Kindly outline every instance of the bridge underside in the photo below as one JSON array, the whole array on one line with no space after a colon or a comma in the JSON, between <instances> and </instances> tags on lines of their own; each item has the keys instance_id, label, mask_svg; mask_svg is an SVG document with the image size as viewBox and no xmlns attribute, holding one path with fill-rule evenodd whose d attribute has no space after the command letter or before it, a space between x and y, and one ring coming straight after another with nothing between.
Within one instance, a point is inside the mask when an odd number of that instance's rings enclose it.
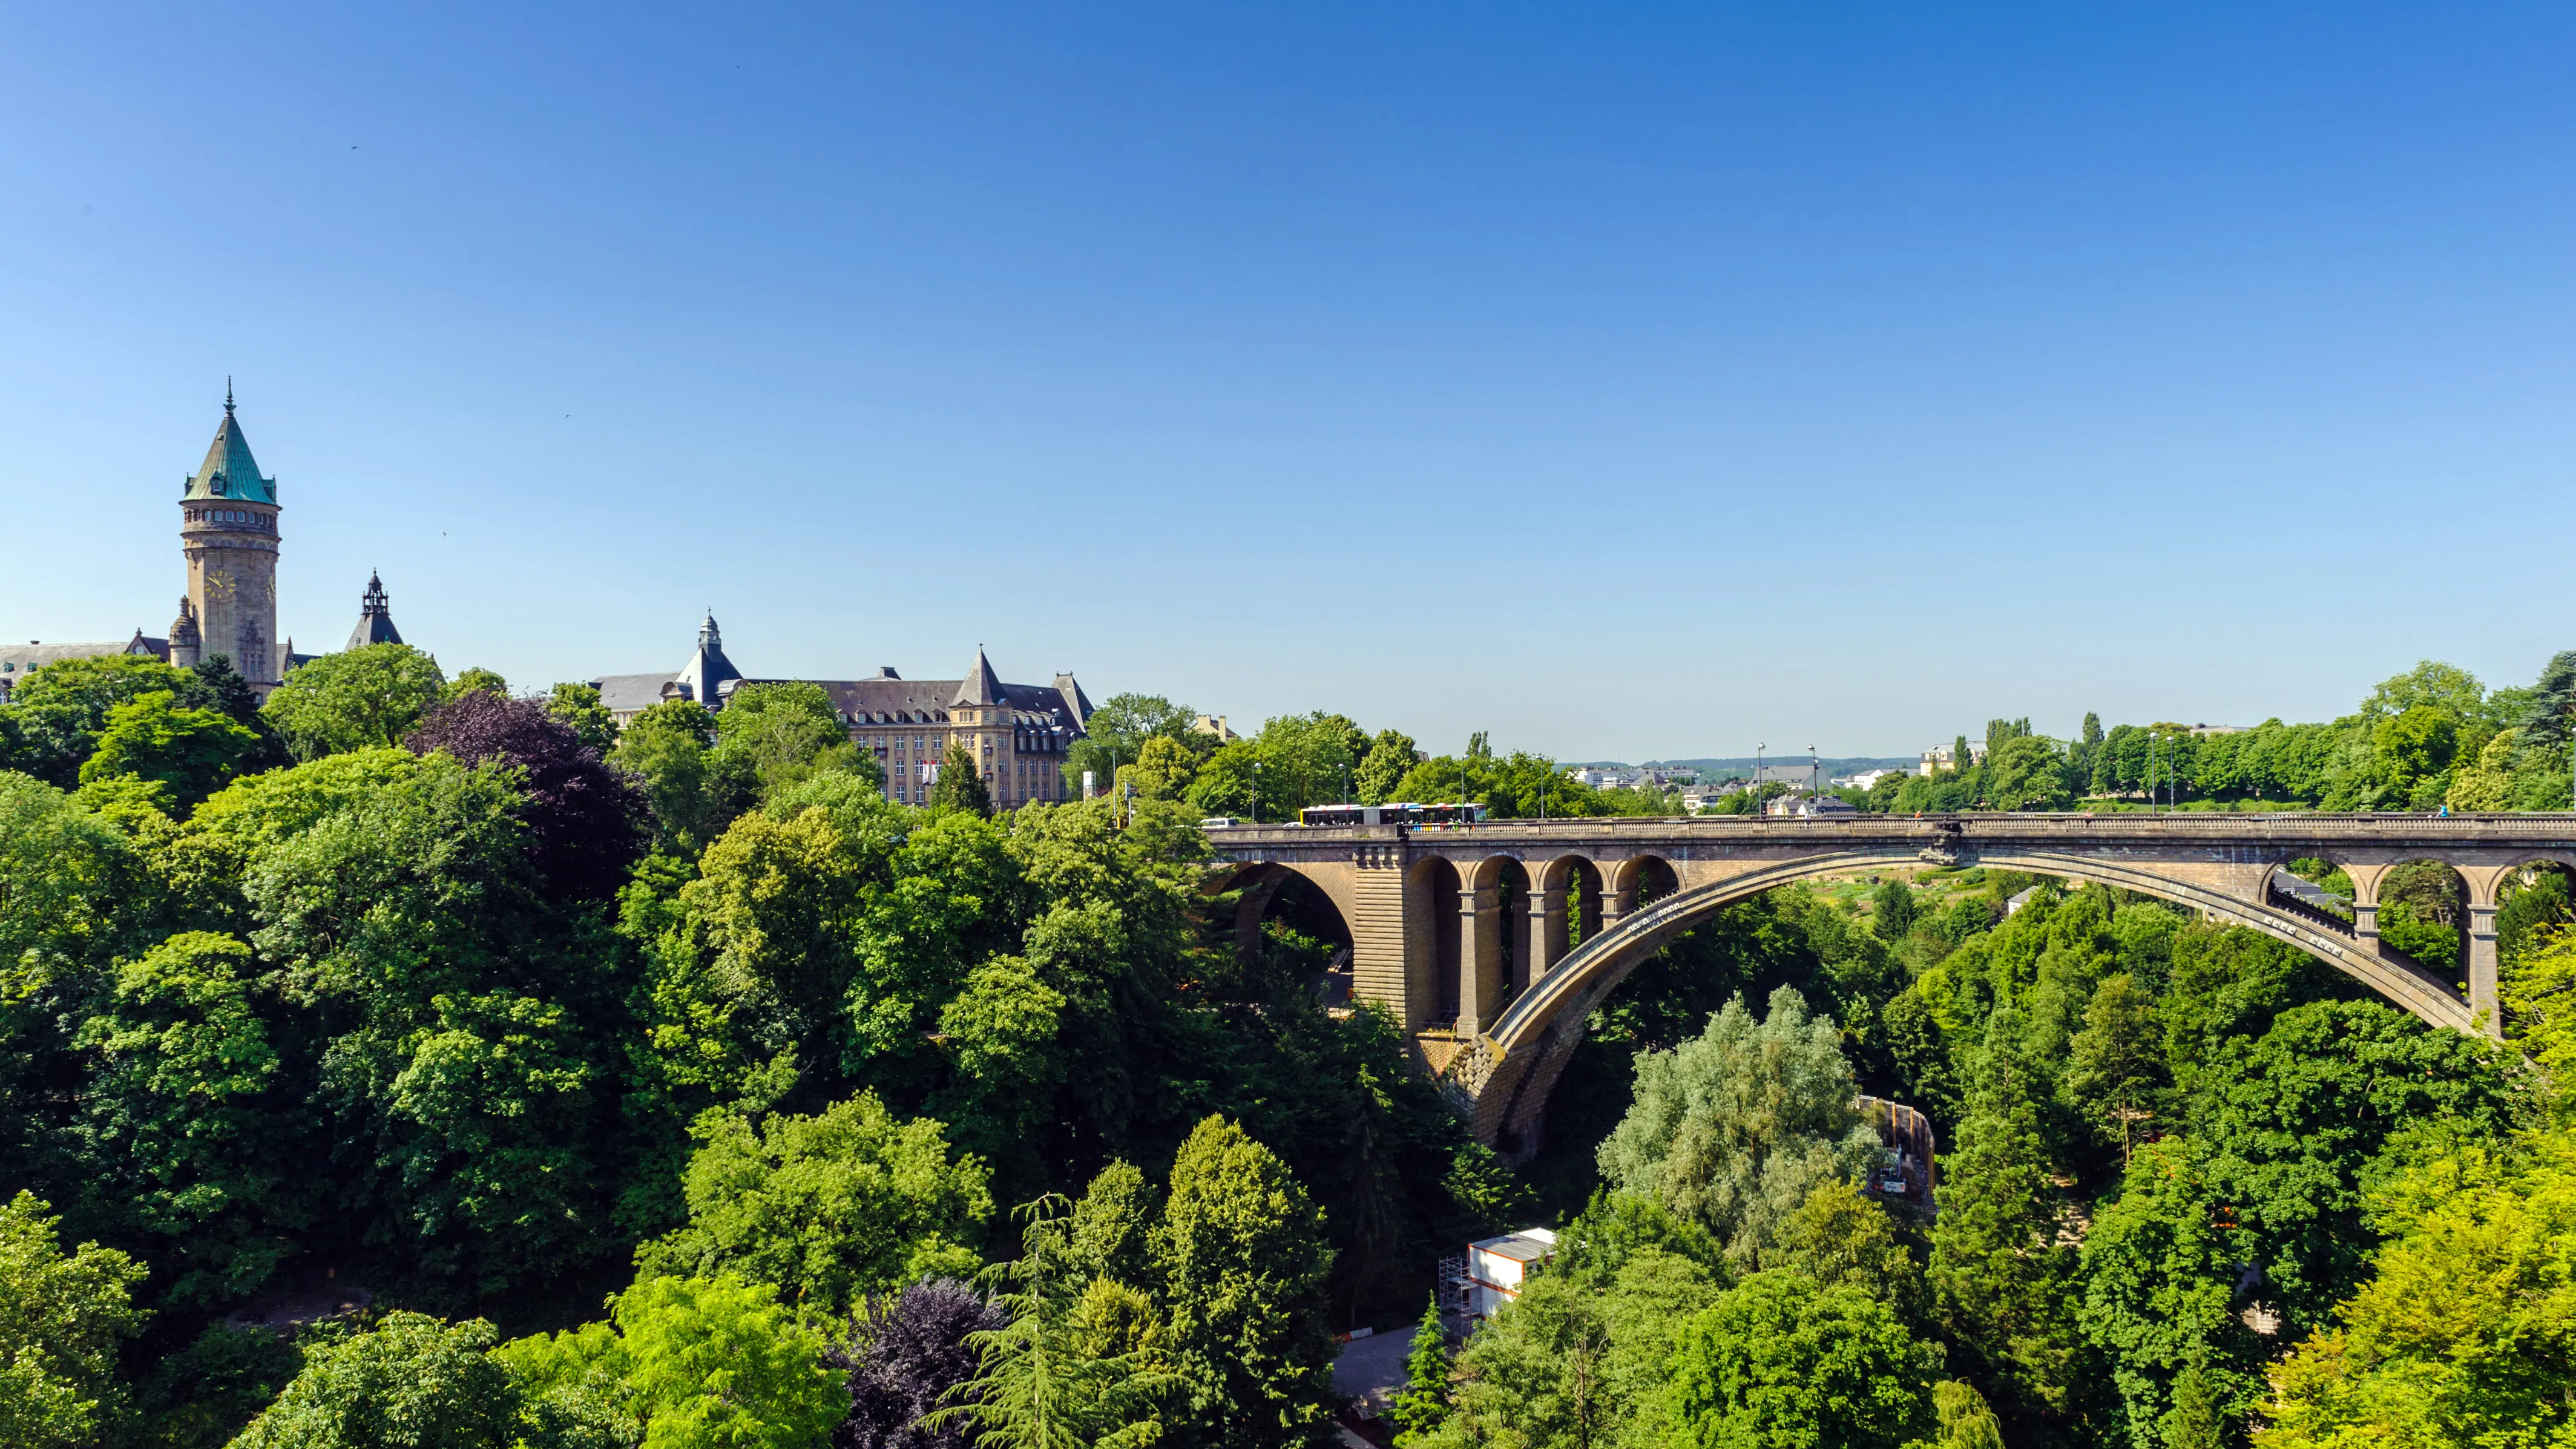
<instances>
[{"instance_id":1,"label":"bridge underside","mask_svg":"<svg viewBox=\"0 0 2576 1449\"><path fill-rule=\"evenodd\" d=\"M2513 869L2543 862L2576 867L2576 828L2568 818L1996 816L1938 820L1518 822L1457 830L1246 828L1208 832L1234 866L1216 885L1243 891L1239 928L1251 946L1270 895L1293 873L1320 889L1350 929L1355 993L1393 1011L1479 1137L1513 1157L1535 1149L1548 1095L1580 1039L1587 1016L1638 965L1711 913L1774 887L1820 876L1967 862L2113 886L2172 901L2206 918L2258 930L2321 959L2434 1026L2497 1035L2495 915L2500 882ZM2463 984L2446 979L2383 945L2376 930L2377 885L2392 864L2435 859L2458 871L2469 896L2462 938ZM2305 856L2332 861L2355 882L2352 921L2315 909L2277 888L2282 863Z\"/></svg>"}]
</instances>

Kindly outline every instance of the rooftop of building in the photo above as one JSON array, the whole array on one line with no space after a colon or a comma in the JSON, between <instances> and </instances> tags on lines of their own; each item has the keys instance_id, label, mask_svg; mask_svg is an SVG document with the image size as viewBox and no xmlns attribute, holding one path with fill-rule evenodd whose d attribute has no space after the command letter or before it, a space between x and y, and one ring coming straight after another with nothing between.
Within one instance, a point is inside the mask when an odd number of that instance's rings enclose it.
<instances>
[{"instance_id":1,"label":"rooftop of building","mask_svg":"<svg viewBox=\"0 0 2576 1449\"><path fill-rule=\"evenodd\" d=\"M182 497L189 500L220 498L235 501L276 504L275 479L262 476L234 414L234 405L228 383L224 416L200 470L188 478Z\"/></svg>"}]
</instances>

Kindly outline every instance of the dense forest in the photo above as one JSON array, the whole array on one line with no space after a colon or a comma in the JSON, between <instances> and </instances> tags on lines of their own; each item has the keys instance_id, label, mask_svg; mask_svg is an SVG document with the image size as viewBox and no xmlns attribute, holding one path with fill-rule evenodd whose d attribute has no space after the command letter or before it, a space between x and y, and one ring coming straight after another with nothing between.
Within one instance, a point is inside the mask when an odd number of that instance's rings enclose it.
<instances>
[{"instance_id":1,"label":"dense forest","mask_svg":"<svg viewBox=\"0 0 2576 1449\"><path fill-rule=\"evenodd\" d=\"M670 702L619 727L584 686L515 696L501 678L383 644L314 661L261 704L222 661L182 671L133 655L47 665L0 714L0 1445L1256 1446L1330 1442L1335 1334L1423 1319L1436 1258L1485 1233L1552 1221L1565 1244L1521 1300L1461 1344L1429 1318L1397 1410L1406 1443L1524 1445L2543 1445L2569 1442L2576 1226L2565 1096L2576 951L2566 879L2542 868L2514 880L2503 923L2509 1046L2429 1030L2280 944L2100 888L1956 868L1786 890L1721 912L1645 967L1592 1017L1535 1159L1512 1169L1471 1139L1384 1013L1319 990L1334 941L1277 919L1255 960L1238 951L1196 820L1348 798L1484 799L1501 815L1655 809L1640 792L1587 790L1532 755L1428 757L1405 736L1314 713L1221 742L1164 699L1109 700L1067 766L1120 784L1106 799L995 814L969 767L945 769L929 806L898 807L813 686L746 685L721 714ZM2350 721L2197 739L2160 727L2058 744L1998 725L1981 764L1921 783L2004 809L2036 761L2067 791L2144 795L2132 741L2189 801L2282 798L2278 759L2318 761L2299 798L2416 805L2496 782L2506 803L2564 786L2565 655L2533 690L2490 693L2440 665L2391 681ZM1853 1103L1864 1090L1922 1106L1943 1143L1937 1221L1861 1190L1878 1149ZM2420 922L2434 941L2445 899L2428 876Z\"/></svg>"}]
</instances>

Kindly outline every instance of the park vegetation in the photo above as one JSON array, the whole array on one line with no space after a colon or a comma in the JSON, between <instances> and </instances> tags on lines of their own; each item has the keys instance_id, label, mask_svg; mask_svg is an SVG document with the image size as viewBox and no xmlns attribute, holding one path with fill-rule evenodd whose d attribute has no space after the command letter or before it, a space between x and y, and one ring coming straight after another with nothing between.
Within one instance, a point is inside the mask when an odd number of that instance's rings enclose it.
<instances>
[{"instance_id":1,"label":"park vegetation","mask_svg":"<svg viewBox=\"0 0 2576 1449\"><path fill-rule=\"evenodd\" d=\"M1327 1002L1333 944L1273 920L1247 958L1207 880L1203 815L1278 818L1327 799L1481 799L1503 816L1655 809L1476 740L1455 757L1318 712L1222 741L1166 699L1111 699L1067 765L1110 785L1096 799L998 814L962 764L923 808L897 806L813 685L746 684L720 714L674 701L619 725L583 685L515 697L501 678L382 644L306 664L263 705L221 659L184 671L133 655L47 665L0 715L0 1446L1222 1446L1330 1443L1336 1332L1421 1323L1397 1413L1415 1445L2303 1446L2569 1443L2576 1213L2565 1075L2576 1060L2576 942L2563 878L2525 872L2501 916L2510 1045L2430 1031L2281 944L2102 888L1972 869L1780 891L1709 917L1593 1012L1533 1161L1511 1170L1474 1141L1383 1011ZM2563 793L2567 669L2495 695L2436 665L2389 683L2319 751L2308 798L2374 804ZM1436 1259L1475 1237L1548 1220L1565 1243L1519 1301L1462 1344L1427 1303ZM2026 777L2123 785L2128 733L2059 745L2008 727L1968 769L1923 783L2009 809ZM1937 1222L1867 1191L1881 1149L1853 1104L1864 1091L1923 1107L1943 1145ZM2451 900L2432 878L2383 891L2382 930L2434 954ZM2185 738L2151 733L2157 767L2216 780Z\"/></svg>"}]
</instances>

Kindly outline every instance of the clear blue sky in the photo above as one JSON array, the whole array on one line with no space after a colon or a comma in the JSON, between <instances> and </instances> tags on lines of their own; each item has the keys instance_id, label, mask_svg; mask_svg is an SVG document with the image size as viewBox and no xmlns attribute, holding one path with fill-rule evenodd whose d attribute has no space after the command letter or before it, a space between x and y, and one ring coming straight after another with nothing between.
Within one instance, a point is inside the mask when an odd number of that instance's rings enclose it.
<instances>
[{"instance_id":1,"label":"clear blue sky","mask_svg":"<svg viewBox=\"0 0 2576 1449\"><path fill-rule=\"evenodd\" d=\"M182 586L174 502L237 379L243 424L286 504L282 626L307 650L345 637L369 567L381 568L408 639L522 683L679 666L708 604L751 674L955 676L981 640L1007 677L1159 692L1237 720L1322 706L1453 749L1468 730L1569 757L1906 752L2007 714L2065 734L2088 708L2112 721L2328 718L2426 654L2517 684L2574 646L2576 295L2576 13L2563 6L1029 6L13 7L0 12L0 486L0 632L54 640L164 631Z\"/></svg>"}]
</instances>

